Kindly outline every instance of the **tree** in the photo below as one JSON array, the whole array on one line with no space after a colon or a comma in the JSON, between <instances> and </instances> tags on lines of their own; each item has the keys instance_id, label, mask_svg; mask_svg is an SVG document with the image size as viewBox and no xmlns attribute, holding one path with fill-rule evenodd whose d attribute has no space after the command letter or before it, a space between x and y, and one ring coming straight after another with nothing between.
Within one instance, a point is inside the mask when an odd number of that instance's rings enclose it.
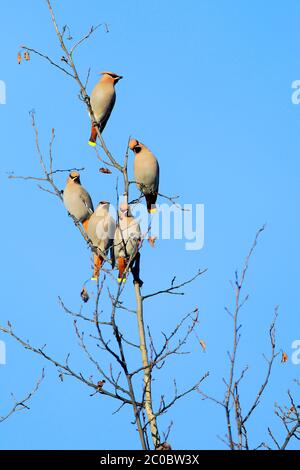
<instances>
[{"instance_id":1,"label":"tree","mask_svg":"<svg viewBox=\"0 0 300 470\"><path fill-rule=\"evenodd\" d=\"M91 396L114 399L118 404L118 410L125 406L130 406L133 411L136 427L142 448L169 449L168 441L171 424L165 432L161 430L159 418L169 410L178 400L195 391L199 391L203 398L209 398L216 402L224 411L226 430L225 441L229 448L242 450L251 448L246 424L258 406L268 384L274 361L278 355L275 346L275 324L277 316L277 308L269 332L271 351L267 364L266 377L246 414L242 410L242 399L239 386L247 371L245 367L239 374L236 365L240 338L239 325L239 313L247 298L241 300L241 294L249 261L257 242L261 229L255 239L240 276L236 275L233 285L235 296L235 305L233 311L227 309L227 313L233 318L233 341L232 350L229 356L229 376L225 383L225 394L223 400L205 394L199 387L208 374L204 372L200 374L199 380L183 391L178 391L176 381L174 381L174 397L167 401L162 393L160 400L153 392L153 379L171 356L180 354L191 336L196 330L198 322L198 308L194 309L183 316L181 321L173 326L168 333L163 333L163 341L158 345L158 338L152 336L151 328L146 327L143 308L145 303L160 295L183 295L182 288L202 276L206 270L200 270L188 280L179 282L174 278L169 286L158 291L142 294L139 282L134 282L133 289L135 300L134 310L123 301L125 287L121 285L114 289L113 269L105 269L101 282L97 283L93 304L88 313L81 307L77 312L69 308L61 297L60 302L63 312L74 319L73 326L76 338L89 363L95 368L97 379L88 376L71 364L72 356L68 354L66 360L61 360L46 351L45 347L35 346L18 335L10 323L5 327L0 328L3 333L11 336L26 349L42 357L57 368L61 380L69 376L74 378L91 389ZM78 50L81 44L90 38L98 27L91 27L87 34L68 47L70 31L68 26L59 28L50 0L46 0L59 45L63 52L61 63L55 62L52 58L32 47L22 46L25 53L38 55L69 78L76 82L79 88L79 97L91 116L91 122L95 121L87 92L90 69L84 81L74 61L74 52ZM63 172L68 172L72 169L55 169L53 147L56 135L53 129L50 144L49 156L45 159L39 137L35 114L31 113L32 124L35 134L36 149L42 172L42 176L10 176L38 182L39 189L47 192L62 202L62 193L56 182L56 174ZM98 128L97 131L100 147L95 149L95 157L101 162L103 174L113 172L122 178L122 197L129 201L131 182L128 177L128 145L122 162L115 158L110 151ZM289 391L290 406L284 407L276 406L276 414L281 420L286 431L286 437L281 445L269 427L268 434L276 448L285 449L292 438L299 438L300 423L297 403ZM125 331L120 320L120 312L135 316L138 335L138 343L134 343ZM74 225L91 251L104 256L91 242L79 222L73 218ZM83 301L92 303L85 285L81 293ZM111 307L104 310L102 302L105 295ZM174 204L176 199L160 194ZM256 448L270 447L265 441ZM119 187L117 183L116 192L119 201ZM23 407L26 399L16 405ZM206 345L201 341L202 347ZM108 265L110 260L106 258Z\"/></svg>"},{"instance_id":2,"label":"tree","mask_svg":"<svg viewBox=\"0 0 300 470\"><path fill-rule=\"evenodd\" d=\"M171 428L171 424L162 437L162 432L159 427L159 417L166 413L178 400L197 390L202 381L208 376L207 372L202 374L198 381L183 391L179 391L174 379L174 396L168 401L161 395L158 405L155 409L152 388L154 373L159 372L170 356L179 354L198 324L198 308L186 313L178 324L174 325L169 333L163 333L163 341L158 344L157 339L152 336L150 327L145 327L143 308L145 302L156 296L165 294L174 295L183 295L181 288L197 279L206 271L200 270L188 280L176 284L175 276L169 287L142 296L141 289L141 282L134 277L133 284L136 305L134 311L124 304L122 297L125 287L121 282L113 291L113 269L105 269L101 283L98 279L93 308L90 317L82 312L82 307L77 313L69 309L60 297L60 304L64 312L74 318L73 327L80 346L87 358L93 365L98 375L97 381L74 369L70 364L70 353L64 362L47 353L44 347L36 347L16 334L11 324L0 328L2 332L10 335L26 349L34 352L53 364L58 370L61 381L66 376L71 376L91 388L91 396L97 394L115 399L118 404L117 412L125 405L132 407L136 427L142 448L164 449L169 447L167 440ZM46 0L58 41L63 53L62 61L65 65L60 65L43 53L31 47L21 46L29 58L30 53L37 54L76 82L79 88L79 98L84 103L93 123L97 124L86 89L90 73L89 69L85 82L81 77L74 62L74 51L99 28L92 26L88 33L68 48L66 44L66 33L70 31L69 26L59 27L50 0ZM53 128L50 142L48 160L44 157L39 139L39 133L34 112L31 112L31 120L35 135L36 149L43 176L10 176L10 178L37 181L39 189L48 192L62 202L63 198L62 193L54 180L57 173L73 171L54 168L53 146L56 134ZM105 174L110 173L110 167L123 178L123 199L128 203L131 182L128 177L128 144L122 164L113 156L97 126L97 133L102 151L106 154L105 161L96 146L95 151L96 158L106 167L100 169ZM118 311L125 311L135 315L139 341L136 345L127 337L119 323ZM93 245L84 229L76 218L71 216L75 226L92 252L104 258L106 262L111 264L111 260L97 247ZM106 294L110 303L110 311L103 312L99 303ZM140 350L140 364L136 362L138 358L135 353L133 364L127 349ZM131 271L131 261L138 263L143 241L134 260L130 258L125 272ZM80 295L85 303L90 299L85 285ZM112 363L100 356L99 351L110 357ZM159 194L173 203L175 198ZM139 394L141 376L143 385ZM152 223L144 236L145 241ZM117 184L117 199L119 202L119 193ZM137 201L130 201L131 206Z\"/></svg>"},{"instance_id":3,"label":"tree","mask_svg":"<svg viewBox=\"0 0 300 470\"><path fill-rule=\"evenodd\" d=\"M270 352L269 357L263 355L267 365L264 379L259 388L251 403L243 405L244 398L240 391L241 385L247 373L249 373L249 366L244 366L238 373L238 368L242 367L238 363L239 344L241 339L241 326L240 319L241 311L247 302L249 296L247 293L243 298L243 293L246 275L249 267L249 263L261 234L265 229L265 225L258 230L253 243L244 263L241 273L235 272L235 278L231 285L234 295L234 305L232 310L225 306L225 310L232 320L233 327L232 344L231 351L228 351L229 365L228 377L222 379L226 389L222 400L213 396L200 392L204 400L210 400L223 409L225 420L226 432L224 437L219 437L230 450L272 449L269 445L275 445L275 449L280 450L284 450L292 438L299 439L300 435L300 416L292 394L288 391L290 405L282 407L275 403L275 414L281 421L286 431L285 437L281 445L275 438L269 425L267 429L268 435L271 439L271 444L268 444L264 441L255 445L251 442L257 437L249 433L248 426L248 422L260 404L271 377L275 359L279 356L280 351L277 351L276 338L276 323L278 316L278 306L275 307L274 318L269 329ZM288 358L285 352L282 352L282 363L286 362ZM248 410L244 412L245 407L248 406Z\"/></svg>"}]
</instances>

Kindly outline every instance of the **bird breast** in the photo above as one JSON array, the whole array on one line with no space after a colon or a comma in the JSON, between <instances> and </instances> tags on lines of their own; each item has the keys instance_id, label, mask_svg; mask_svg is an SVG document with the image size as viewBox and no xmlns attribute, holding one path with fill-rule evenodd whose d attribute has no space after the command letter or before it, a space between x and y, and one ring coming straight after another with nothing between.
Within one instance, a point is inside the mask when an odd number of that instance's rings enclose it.
<instances>
[{"instance_id":1,"label":"bird breast","mask_svg":"<svg viewBox=\"0 0 300 470\"><path fill-rule=\"evenodd\" d=\"M65 189L63 195L64 204L69 213L75 217L75 218L81 222L85 220L90 217L90 210L92 210L92 206L91 202L90 197L83 187L79 185L75 184L68 184Z\"/></svg>"},{"instance_id":2,"label":"bird breast","mask_svg":"<svg viewBox=\"0 0 300 470\"><path fill-rule=\"evenodd\" d=\"M158 163L156 159L149 151L143 151L135 156L134 165L134 174L136 183L138 188L142 190L145 194L149 193L156 192L158 188L159 168Z\"/></svg>"},{"instance_id":3,"label":"bird breast","mask_svg":"<svg viewBox=\"0 0 300 470\"><path fill-rule=\"evenodd\" d=\"M98 216L94 213L91 217L89 221L88 230L88 235L92 242L94 246L99 247L102 251L106 251L112 244L114 238L115 228L115 221L108 212L105 216Z\"/></svg>"},{"instance_id":4,"label":"bird breast","mask_svg":"<svg viewBox=\"0 0 300 470\"><path fill-rule=\"evenodd\" d=\"M90 101L95 117L97 122L101 122L106 117L107 113L111 111L112 107L116 97L115 93L114 84L107 82L109 83L100 83L95 86L91 94Z\"/></svg>"},{"instance_id":5,"label":"bird breast","mask_svg":"<svg viewBox=\"0 0 300 470\"><path fill-rule=\"evenodd\" d=\"M136 250L141 237L141 233L139 224L135 219L127 218L120 221L120 226L116 230L114 242L114 252L116 258L121 257L129 257L133 255Z\"/></svg>"}]
</instances>

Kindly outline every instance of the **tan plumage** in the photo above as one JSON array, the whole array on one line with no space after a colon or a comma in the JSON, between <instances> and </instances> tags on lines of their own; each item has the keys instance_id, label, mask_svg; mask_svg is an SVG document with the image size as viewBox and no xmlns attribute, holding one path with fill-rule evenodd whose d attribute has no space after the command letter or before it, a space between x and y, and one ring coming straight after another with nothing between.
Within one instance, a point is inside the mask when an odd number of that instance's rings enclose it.
<instances>
[{"instance_id":1,"label":"tan plumage","mask_svg":"<svg viewBox=\"0 0 300 470\"><path fill-rule=\"evenodd\" d=\"M76 171L72 171L69 175L66 186L63 193L63 198L64 204L69 213L82 223L86 231L88 225L88 221L90 217L93 212L93 204L90 196L88 192L81 185L80 178L80 174Z\"/></svg>"},{"instance_id":2,"label":"tan plumage","mask_svg":"<svg viewBox=\"0 0 300 470\"><path fill-rule=\"evenodd\" d=\"M128 204L124 203L120 205L119 218L119 224L116 229L114 240L114 254L115 258L118 262L119 273L118 278L118 282L126 282L126 278L124 275L128 262L132 262L137 254L141 239L141 231L139 223L132 215Z\"/></svg>"},{"instance_id":3,"label":"tan plumage","mask_svg":"<svg viewBox=\"0 0 300 470\"><path fill-rule=\"evenodd\" d=\"M123 77L111 72L101 72L102 77L93 89L90 98L90 103L94 114L95 120L99 128L100 133L102 133L106 125L111 113L114 106L116 99L115 84ZM97 128L93 123L92 125L91 134L89 142L90 146L95 146L97 137Z\"/></svg>"},{"instance_id":4,"label":"tan plumage","mask_svg":"<svg viewBox=\"0 0 300 470\"><path fill-rule=\"evenodd\" d=\"M106 201L101 201L96 208L94 213L91 216L89 220L87 233L94 246L99 248L106 256L108 253L113 244L115 230L116 226L115 221L109 212L110 203ZM94 270L92 280L97 280L99 276L100 272L104 259L96 254L94 254Z\"/></svg>"},{"instance_id":5,"label":"tan plumage","mask_svg":"<svg viewBox=\"0 0 300 470\"><path fill-rule=\"evenodd\" d=\"M135 153L134 166L134 176L138 188L145 196L147 207L149 213L155 213L156 211L155 204L158 196L159 180L159 165L157 159L147 147L136 139L131 139L129 143L129 148Z\"/></svg>"}]
</instances>

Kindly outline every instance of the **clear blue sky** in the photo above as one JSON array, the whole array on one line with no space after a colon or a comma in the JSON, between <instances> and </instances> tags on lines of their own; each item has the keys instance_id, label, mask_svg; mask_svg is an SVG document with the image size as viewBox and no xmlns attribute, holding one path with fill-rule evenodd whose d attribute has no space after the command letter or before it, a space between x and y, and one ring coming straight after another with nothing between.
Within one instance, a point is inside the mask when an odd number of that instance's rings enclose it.
<instances>
[{"instance_id":1,"label":"clear blue sky","mask_svg":"<svg viewBox=\"0 0 300 470\"><path fill-rule=\"evenodd\" d=\"M202 387L205 392L222 398L224 390L222 379L228 368L226 352L231 340L231 323L223 308L234 303L229 281L240 267L257 229L266 221L267 225L251 264L246 290L251 296L243 314L240 366L249 363L250 369L242 390L246 408L256 393L266 366L261 354L269 352L268 331L275 305L279 304L278 346L291 355L291 342L300 337L299 312L299 169L300 107L291 103L291 82L300 78L299 37L300 3L296 0L286 2L219 0L159 1L116 0L112 1L54 2L60 25L70 24L74 38L80 37L92 24L109 23L110 33L99 30L91 41L83 46L75 58L82 73L92 66L90 85L98 79L97 72L111 70L125 76L118 86L117 103L105 133L106 142L117 157L123 155L129 134L148 144L160 160L161 171L161 191L166 194L180 194L183 203L205 203L205 247L197 252L185 252L184 241L161 241L153 251L147 246L143 252L142 271L145 293L167 286L175 273L184 280L201 267L209 270L198 282L187 288L185 297L162 297L146 305L144 317L158 339L161 330L168 331L183 313L199 306L200 322L197 333L207 344L207 352L203 354L194 336L189 347L193 354L174 358L155 383L156 392L172 397L172 380L175 375L180 390L190 385L208 369L211 375ZM45 2L41 0L1 2L1 55L0 78L7 84L7 104L0 107L1 137L1 160L0 187L3 218L1 236L1 324L9 319L17 332L37 345L47 344L47 350L62 361L70 350L75 369L97 375L77 349L71 320L62 313L56 300L59 294L73 310L80 307L79 291L89 274L89 253L60 203L28 182L7 180L7 172L25 175L39 174L28 112L35 108L43 150L47 152L51 129L56 128L55 168L86 167L82 179L95 201L114 197L115 178L99 174L93 151L87 146L89 120L83 105L78 101L76 84L37 57L19 67L15 58L21 43L42 50L58 61L61 56ZM107 397L89 397L90 390L71 379L60 382L55 368L46 363L46 379L30 405L30 411L17 414L0 426L1 449L62 448L139 448L138 439L131 424L131 409L112 415L117 405ZM174 448L224 448L217 435L225 435L223 411L195 394L177 404L162 421L163 430L172 419L174 425L170 440ZM10 407L9 394L12 390L20 398L32 387L45 362L4 337L7 341L7 366L0 366L0 414ZM289 362L284 366L277 362L269 388L251 423L253 445L265 439L268 425L281 437L281 429L273 413L273 402L286 403L286 391L299 375L300 367ZM121 319L129 337L136 338L135 323L131 316ZM63 188L66 175L60 175L56 181Z\"/></svg>"}]
</instances>

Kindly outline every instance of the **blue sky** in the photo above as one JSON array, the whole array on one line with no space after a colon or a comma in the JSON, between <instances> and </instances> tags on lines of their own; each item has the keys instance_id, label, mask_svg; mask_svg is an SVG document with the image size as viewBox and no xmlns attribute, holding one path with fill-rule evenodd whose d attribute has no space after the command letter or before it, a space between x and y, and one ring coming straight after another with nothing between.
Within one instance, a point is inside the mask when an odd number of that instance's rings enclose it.
<instances>
[{"instance_id":1,"label":"blue sky","mask_svg":"<svg viewBox=\"0 0 300 470\"><path fill-rule=\"evenodd\" d=\"M104 134L107 144L116 157L122 157L130 134L150 147L159 159L161 171L161 191L165 194L180 194L182 203L205 204L205 245L201 251L185 251L183 240L159 241L154 250L144 247L142 263L143 292L147 293L168 285L175 273L183 281L200 268L208 268L207 273L187 289L184 297L161 296L145 306L145 318L159 342L160 332L170 330L180 316L198 306L201 317L197 333L207 344L207 353L203 353L194 336L189 347L192 354L174 358L154 383L155 392L172 397L172 379L176 376L179 389L188 387L209 369L210 376L202 387L205 392L221 398L224 391L222 380L228 369L227 355L232 329L223 306L232 306L234 300L229 281L241 266L258 227L268 223L252 261L246 288L251 297L243 313L240 367L248 363L251 368L242 388L245 408L256 394L266 366L261 354L269 352L268 331L275 305L279 305L278 346L291 355L291 342L300 337L298 302L299 280L299 146L300 106L291 104L292 82L300 78L299 43L300 4L295 0L286 2L217 0L159 1L116 0L112 2L54 2L60 25L69 24L73 38L81 37L92 24L107 22L111 32L98 31L90 42L82 46L74 57L83 75L91 65L90 91L102 70L111 70L124 76L117 89L117 103ZM74 83L35 55L29 63L16 64L16 55L21 44L36 48L58 60L61 56L45 2L41 0L12 1L1 4L1 58L0 77L7 85L7 105L0 105L1 135L1 161L0 188L4 223L1 235L1 281L2 291L1 324L9 319L18 334L38 345L47 344L47 350L62 361L71 351L74 368L95 374L76 345L71 320L61 312L56 298L61 295L69 307L77 310L80 305L79 291L89 275L89 253L62 206L55 198L38 190L34 183L8 180L7 172L24 175L40 174L28 111L35 109L43 151L47 152L52 127L56 129L54 155L56 168L86 167L81 179L95 201L114 198L115 176L100 175L93 151L88 147L89 120ZM46 363L46 377L28 412L20 413L1 425L1 449L140 448L132 424L131 409L112 416L117 404L105 397L89 397L90 390L70 378L60 383L56 370ZM225 423L221 410L195 393L177 404L161 422L162 430L173 420L174 424L170 440L174 448L224 448L217 436L225 434ZM0 410L3 415L8 408L10 391L22 397L33 385L45 362L6 338L7 344L7 366L0 366ZM268 390L250 425L254 445L265 439L268 425L282 438L281 429L273 413L273 402L285 403L287 390L299 375L300 368L289 361L285 366L277 362ZM135 319L123 315L120 321L130 337L136 338ZM66 177L62 173L56 183L63 189ZM127 302L132 302L132 295L127 292Z\"/></svg>"}]
</instances>

